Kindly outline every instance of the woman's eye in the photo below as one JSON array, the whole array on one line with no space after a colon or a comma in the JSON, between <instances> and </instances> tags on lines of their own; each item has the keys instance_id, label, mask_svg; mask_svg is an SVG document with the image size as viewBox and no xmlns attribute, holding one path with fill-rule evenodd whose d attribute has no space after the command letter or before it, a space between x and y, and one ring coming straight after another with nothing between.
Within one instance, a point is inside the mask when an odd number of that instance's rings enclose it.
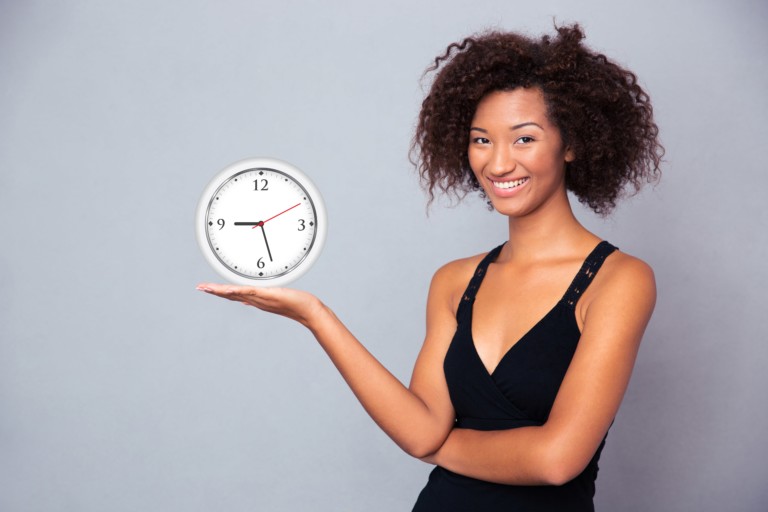
<instances>
[{"instance_id":1,"label":"woman's eye","mask_svg":"<svg viewBox=\"0 0 768 512\"><path fill-rule=\"evenodd\" d=\"M516 140L516 143L525 144L527 144L534 141L534 138L529 136L522 136Z\"/></svg>"},{"instance_id":2,"label":"woman's eye","mask_svg":"<svg viewBox=\"0 0 768 512\"><path fill-rule=\"evenodd\" d=\"M472 142L476 144L486 144L490 143L489 139L482 137L474 137L476 138L472 138Z\"/></svg>"}]
</instances>

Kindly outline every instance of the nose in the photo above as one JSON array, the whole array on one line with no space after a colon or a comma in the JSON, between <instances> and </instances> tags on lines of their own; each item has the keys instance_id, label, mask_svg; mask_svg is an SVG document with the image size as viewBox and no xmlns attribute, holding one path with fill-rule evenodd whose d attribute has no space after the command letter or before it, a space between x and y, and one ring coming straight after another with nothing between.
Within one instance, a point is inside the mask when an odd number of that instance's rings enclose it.
<instances>
[{"instance_id":1,"label":"nose","mask_svg":"<svg viewBox=\"0 0 768 512\"><path fill-rule=\"evenodd\" d=\"M494 145L493 153L489 164L489 170L496 176L501 176L513 172L516 167L516 161L509 146L505 144Z\"/></svg>"}]
</instances>

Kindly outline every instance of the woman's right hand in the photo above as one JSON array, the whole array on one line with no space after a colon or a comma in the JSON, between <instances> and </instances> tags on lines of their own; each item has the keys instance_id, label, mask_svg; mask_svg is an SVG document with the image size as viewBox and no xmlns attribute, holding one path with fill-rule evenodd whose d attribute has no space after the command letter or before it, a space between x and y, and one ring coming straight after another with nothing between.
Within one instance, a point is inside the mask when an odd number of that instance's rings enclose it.
<instances>
[{"instance_id":1,"label":"woman's right hand","mask_svg":"<svg viewBox=\"0 0 768 512\"><path fill-rule=\"evenodd\" d=\"M250 286L228 285L209 283L202 283L197 286L198 290L230 300L240 302L246 305L252 306L267 312L277 314L299 322L307 327L311 327L312 320L324 307L323 303L316 297L308 292L287 288L262 288Z\"/></svg>"}]
</instances>

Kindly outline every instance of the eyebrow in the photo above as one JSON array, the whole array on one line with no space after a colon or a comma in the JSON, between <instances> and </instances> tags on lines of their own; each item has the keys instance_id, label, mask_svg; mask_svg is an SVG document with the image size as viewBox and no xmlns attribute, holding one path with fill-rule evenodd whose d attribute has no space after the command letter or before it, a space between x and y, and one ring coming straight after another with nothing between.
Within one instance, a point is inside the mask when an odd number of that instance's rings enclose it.
<instances>
[{"instance_id":1,"label":"eyebrow","mask_svg":"<svg viewBox=\"0 0 768 512\"><path fill-rule=\"evenodd\" d=\"M511 126L510 129L512 131L519 129L526 126L532 125L537 127L542 130L545 130L542 126L534 122L530 121ZM482 133L488 133L488 131L482 128L476 127L471 127L469 131L478 131Z\"/></svg>"}]
</instances>

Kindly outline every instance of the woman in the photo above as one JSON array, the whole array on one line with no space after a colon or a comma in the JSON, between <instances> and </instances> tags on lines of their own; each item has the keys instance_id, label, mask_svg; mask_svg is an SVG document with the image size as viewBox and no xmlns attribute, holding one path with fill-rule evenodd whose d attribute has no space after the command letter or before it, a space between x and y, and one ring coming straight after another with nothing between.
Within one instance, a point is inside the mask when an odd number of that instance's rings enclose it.
<instances>
[{"instance_id":1,"label":"woman","mask_svg":"<svg viewBox=\"0 0 768 512\"><path fill-rule=\"evenodd\" d=\"M420 172L432 197L436 189L460 193L480 189L494 209L508 218L509 240L488 253L448 263L434 274L427 303L427 333L408 389L389 373L354 337L322 302L308 293L292 290L201 284L198 289L294 319L310 329L374 421L407 453L437 465L414 507L416 511L527 510L592 511L598 456L629 381L638 347L656 300L652 269L586 230L573 216L566 190L602 215L610 211L623 190L657 178L662 151L648 98L632 74L583 46L579 26L557 28L557 37L537 40L510 33L489 33L453 44L435 62L436 77L422 108L414 142Z\"/></svg>"}]
</instances>

